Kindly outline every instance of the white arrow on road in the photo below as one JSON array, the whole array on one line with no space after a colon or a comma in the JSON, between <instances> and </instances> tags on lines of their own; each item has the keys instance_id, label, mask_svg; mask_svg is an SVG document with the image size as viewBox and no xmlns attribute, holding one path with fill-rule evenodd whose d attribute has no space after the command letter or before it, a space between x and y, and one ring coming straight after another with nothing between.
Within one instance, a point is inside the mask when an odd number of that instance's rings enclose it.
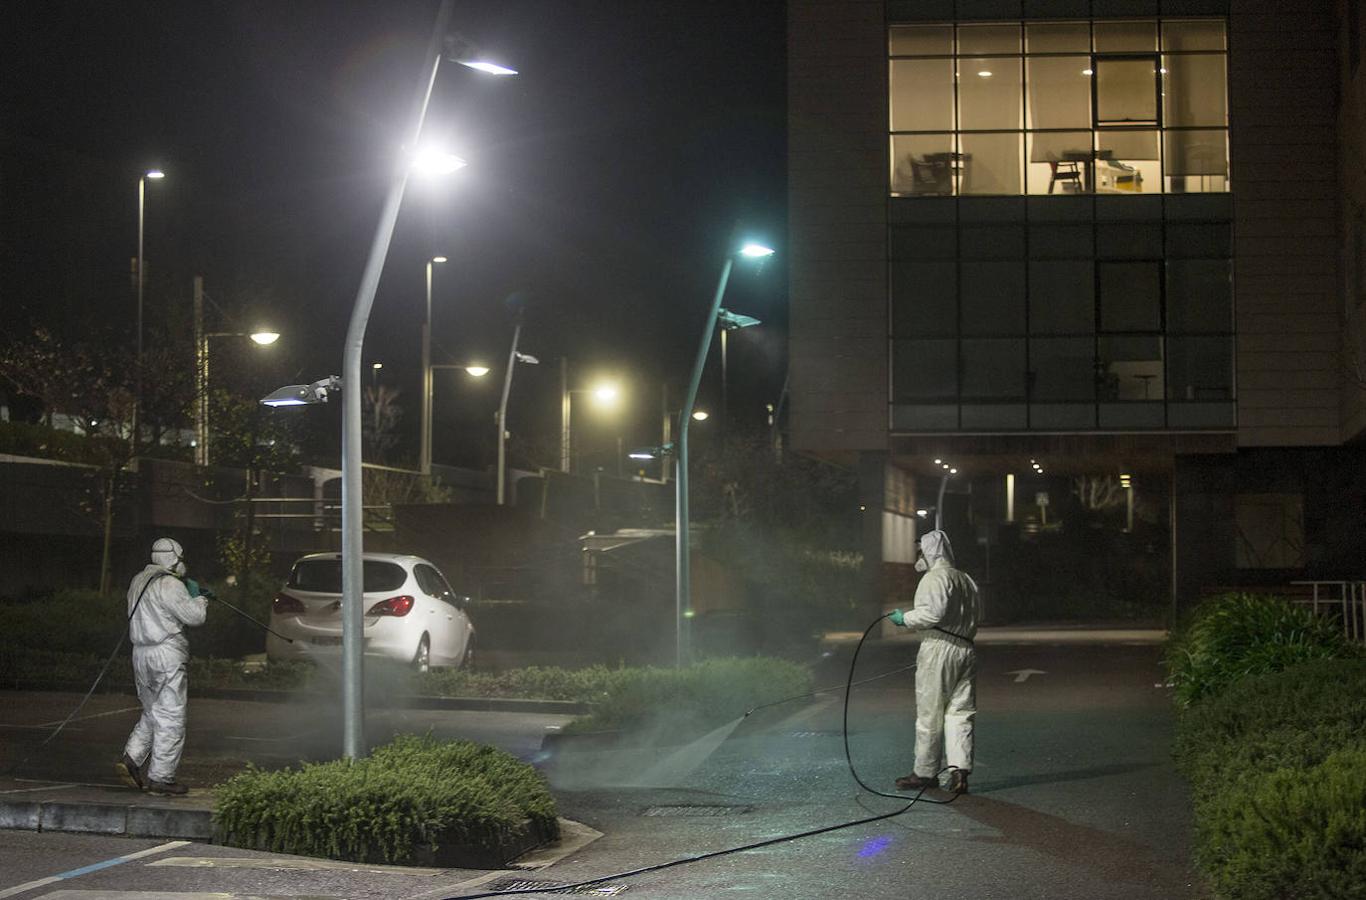
<instances>
[{"instance_id":1,"label":"white arrow on road","mask_svg":"<svg viewBox=\"0 0 1366 900\"><path fill-rule=\"evenodd\" d=\"M1006 672L1007 675L1015 675L1014 683L1023 683L1032 675L1042 675L1047 673L1041 670L1027 669Z\"/></svg>"}]
</instances>

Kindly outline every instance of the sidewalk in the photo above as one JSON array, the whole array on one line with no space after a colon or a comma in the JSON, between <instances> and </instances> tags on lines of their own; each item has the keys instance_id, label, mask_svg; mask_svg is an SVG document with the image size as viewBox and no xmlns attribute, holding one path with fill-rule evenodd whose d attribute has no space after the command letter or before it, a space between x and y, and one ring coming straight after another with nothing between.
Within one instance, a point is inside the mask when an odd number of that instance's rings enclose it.
<instances>
[{"instance_id":1,"label":"sidewalk","mask_svg":"<svg viewBox=\"0 0 1366 900\"><path fill-rule=\"evenodd\" d=\"M41 743L81 700L81 693L0 690L0 828L210 841L212 837L213 788L250 765L271 769L336 758L341 750L341 710L335 698L282 692L246 692L213 696L191 691L186 744L176 778L191 789L186 797L169 798L140 792L122 785L113 766L141 709L136 698L122 694L98 694L48 744ZM368 698L365 740L374 747L401 733L428 733L443 739L463 738L495 746L527 761L536 756L546 731L563 726L582 710L580 704L521 701L445 701L435 698Z\"/></svg>"}]
</instances>

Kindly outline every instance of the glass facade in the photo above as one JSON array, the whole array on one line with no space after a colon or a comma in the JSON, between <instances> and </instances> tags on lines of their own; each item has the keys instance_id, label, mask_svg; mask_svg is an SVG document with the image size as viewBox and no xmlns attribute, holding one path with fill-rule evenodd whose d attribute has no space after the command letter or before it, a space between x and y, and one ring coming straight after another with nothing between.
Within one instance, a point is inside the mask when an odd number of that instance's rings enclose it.
<instances>
[{"instance_id":1,"label":"glass facade","mask_svg":"<svg viewBox=\"0 0 1366 900\"><path fill-rule=\"evenodd\" d=\"M890 333L892 366L891 429L895 432L964 432L1229 429L1235 425L1231 211L1230 195L1203 195L1131 197L1083 196L892 199L889 244Z\"/></svg>"},{"instance_id":2,"label":"glass facade","mask_svg":"<svg viewBox=\"0 0 1366 900\"><path fill-rule=\"evenodd\" d=\"M890 191L894 196L1201 193L1228 191L1227 89L1225 24L1223 19L1151 19L1120 21L1031 22L894 25L889 30Z\"/></svg>"}]
</instances>

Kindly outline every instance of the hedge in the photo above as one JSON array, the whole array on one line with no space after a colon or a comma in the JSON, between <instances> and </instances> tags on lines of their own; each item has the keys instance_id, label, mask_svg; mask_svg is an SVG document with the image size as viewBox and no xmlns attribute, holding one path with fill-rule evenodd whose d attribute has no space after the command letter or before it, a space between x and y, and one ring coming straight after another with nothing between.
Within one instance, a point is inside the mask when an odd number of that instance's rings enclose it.
<instances>
[{"instance_id":1,"label":"hedge","mask_svg":"<svg viewBox=\"0 0 1366 900\"><path fill-rule=\"evenodd\" d=\"M1214 597L1201 604L1169 643L1164 662L1171 676L1177 701L1184 706L1219 692L1241 678L1255 674L1278 671L1302 661L1360 656L1359 651L1347 642L1338 623L1279 597L1231 592Z\"/></svg>"},{"instance_id":2,"label":"hedge","mask_svg":"<svg viewBox=\"0 0 1366 900\"><path fill-rule=\"evenodd\" d=\"M811 673L805 668L787 661L762 657L738 659L714 659L679 669L669 668L623 669L610 683L606 694L595 703L593 714L575 721L565 730L582 732L607 730L650 731L662 736L681 735L704 731L743 714L756 706L812 691Z\"/></svg>"},{"instance_id":3,"label":"hedge","mask_svg":"<svg viewBox=\"0 0 1366 900\"><path fill-rule=\"evenodd\" d=\"M517 832L528 820L548 836L559 835L555 804L542 778L529 766L503 751L466 741L445 742L406 734L359 760L342 760L271 772L250 768L216 788L215 837L224 844L263 851L322 857L367 863L408 863L424 847L435 851L442 841L470 844L494 844Z\"/></svg>"},{"instance_id":4,"label":"hedge","mask_svg":"<svg viewBox=\"0 0 1366 900\"><path fill-rule=\"evenodd\" d=\"M1366 896L1366 664L1366 660L1314 660L1273 673L1245 678L1189 707L1178 719L1176 762L1192 783L1195 806L1195 861L1206 873L1219 897L1241 900L1312 900Z\"/></svg>"}]
</instances>

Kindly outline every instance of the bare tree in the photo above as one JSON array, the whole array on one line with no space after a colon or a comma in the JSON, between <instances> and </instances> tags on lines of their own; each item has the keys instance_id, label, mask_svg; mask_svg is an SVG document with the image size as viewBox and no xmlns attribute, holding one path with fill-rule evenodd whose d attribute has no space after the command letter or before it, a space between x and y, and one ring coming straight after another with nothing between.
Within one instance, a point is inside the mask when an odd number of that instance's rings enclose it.
<instances>
[{"instance_id":1,"label":"bare tree","mask_svg":"<svg viewBox=\"0 0 1366 900\"><path fill-rule=\"evenodd\" d=\"M390 455L399 442L397 428L403 411L396 401L402 392L384 385L365 387L362 400L363 406L363 419L362 426L365 448L376 463L385 464L390 463Z\"/></svg>"},{"instance_id":2,"label":"bare tree","mask_svg":"<svg viewBox=\"0 0 1366 900\"><path fill-rule=\"evenodd\" d=\"M1072 478L1072 491L1078 498L1083 508L1089 512L1100 512L1125 505L1126 500L1125 490L1121 485L1118 478L1108 475L1102 476L1084 475Z\"/></svg>"}]
</instances>

